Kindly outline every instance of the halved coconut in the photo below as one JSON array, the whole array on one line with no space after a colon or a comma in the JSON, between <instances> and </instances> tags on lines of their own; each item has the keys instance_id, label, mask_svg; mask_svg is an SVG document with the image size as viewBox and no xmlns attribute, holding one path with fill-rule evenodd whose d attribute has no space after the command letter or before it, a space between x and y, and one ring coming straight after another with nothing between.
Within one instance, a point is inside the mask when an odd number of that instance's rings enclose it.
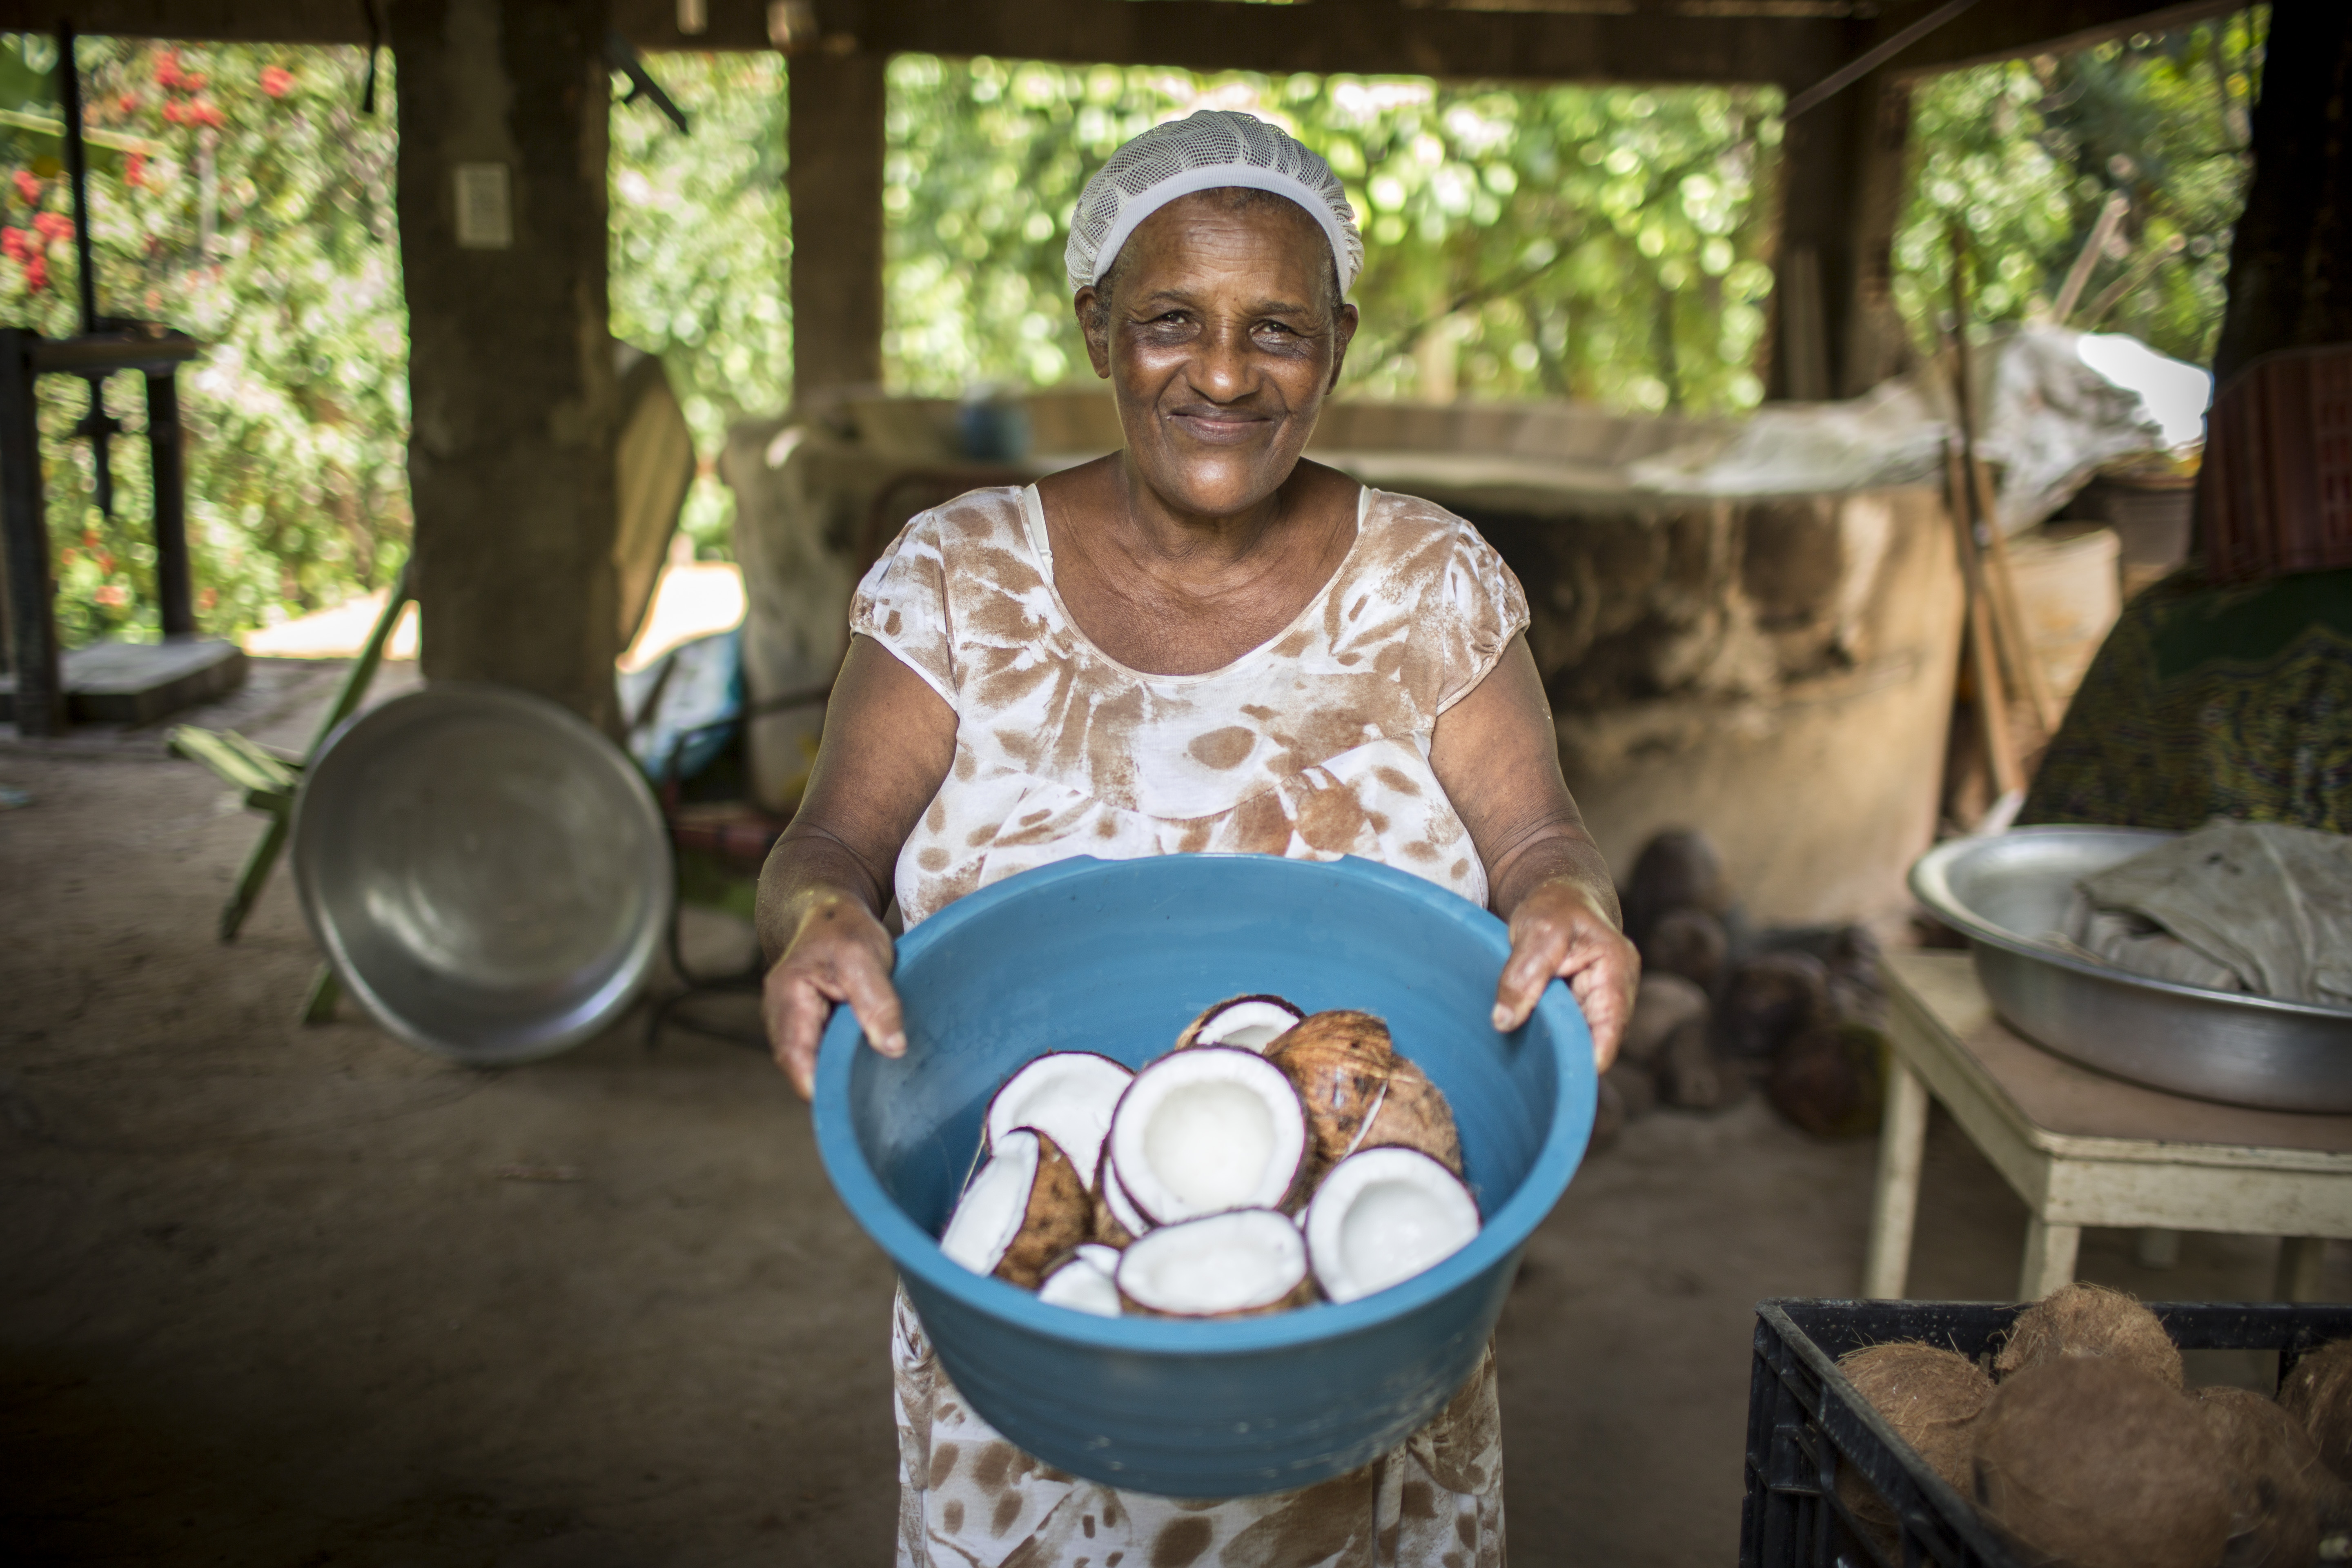
<instances>
[{"instance_id":1,"label":"halved coconut","mask_svg":"<svg viewBox=\"0 0 2352 1568\"><path fill-rule=\"evenodd\" d=\"M1120 1252L1105 1245L1087 1244L1076 1247L1047 1272L1037 1291L1041 1301L1098 1316L1116 1317L1122 1315L1122 1308L1114 1279Z\"/></svg>"},{"instance_id":2,"label":"halved coconut","mask_svg":"<svg viewBox=\"0 0 2352 1568\"><path fill-rule=\"evenodd\" d=\"M1305 1015L1287 1000L1271 994L1238 996L1215 1004L1198 1016L1181 1035L1176 1047L1181 1049L1207 1045L1224 1045L1264 1052L1269 1044L1297 1024Z\"/></svg>"},{"instance_id":3,"label":"halved coconut","mask_svg":"<svg viewBox=\"0 0 2352 1568\"><path fill-rule=\"evenodd\" d=\"M1302 1304L1314 1299L1307 1249L1297 1226L1278 1210L1245 1207L1163 1226L1129 1247L1121 1255L1115 1279L1119 1295L1129 1309L1150 1315L1175 1317L1223 1317L1259 1314Z\"/></svg>"},{"instance_id":4,"label":"halved coconut","mask_svg":"<svg viewBox=\"0 0 2352 1568\"><path fill-rule=\"evenodd\" d=\"M1458 1134L1445 1098L1418 1068L1396 1051L1384 1021L1367 1013L1338 1010L1309 1016L1271 1047L1266 1056L1290 1078L1306 1109L1314 1138L1315 1169L1328 1170L1363 1147L1405 1147L1418 1150L1457 1172L1461 1169Z\"/></svg>"},{"instance_id":5,"label":"halved coconut","mask_svg":"<svg viewBox=\"0 0 2352 1568\"><path fill-rule=\"evenodd\" d=\"M1051 1137L1082 1174L1089 1178L1097 1169L1100 1150L1116 1104L1133 1077L1129 1069L1106 1057L1086 1052L1062 1052L1038 1057L1013 1074L992 1098L985 1121L990 1147L1018 1127L1033 1127Z\"/></svg>"},{"instance_id":6,"label":"halved coconut","mask_svg":"<svg viewBox=\"0 0 2352 1568\"><path fill-rule=\"evenodd\" d=\"M1325 1295L1335 1303L1353 1300L1420 1274L1468 1244L1481 1228L1476 1204L1463 1183L1440 1163L1411 1148L1383 1148L1361 1152L1340 1162L1328 1175L1307 1209L1305 1230L1313 1269Z\"/></svg>"},{"instance_id":7,"label":"halved coconut","mask_svg":"<svg viewBox=\"0 0 2352 1568\"><path fill-rule=\"evenodd\" d=\"M1107 1198L1114 1184L1147 1226L1171 1224L1232 1209L1281 1207L1290 1200L1303 1174L1307 1150L1307 1122L1297 1096L1283 1073L1252 1050L1224 1046L1203 1046L1173 1052L1139 1072L1114 1115L1108 1150Z\"/></svg>"},{"instance_id":8,"label":"halved coconut","mask_svg":"<svg viewBox=\"0 0 2352 1568\"><path fill-rule=\"evenodd\" d=\"M1088 1237L1090 1214L1086 1189L1074 1166L1049 1136L1024 1127L1010 1131L994 1144L994 1152L960 1203L940 1237L940 1248L951 1260L977 1273L989 1274L1034 1290L1048 1263Z\"/></svg>"},{"instance_id":9,"label":"halved coconut","mask_svg":"<svg viewBox=\"0 0 2352 1568\"><path fill-rule=\"evenodd\" d=\"M1093 1188L1093 1226L1096 1241L1114 1248L1122 1248L1154 1226L1136 1209L1130 1197L1118 1181L1107 1141Z\"/></svg>"}]
</instances>

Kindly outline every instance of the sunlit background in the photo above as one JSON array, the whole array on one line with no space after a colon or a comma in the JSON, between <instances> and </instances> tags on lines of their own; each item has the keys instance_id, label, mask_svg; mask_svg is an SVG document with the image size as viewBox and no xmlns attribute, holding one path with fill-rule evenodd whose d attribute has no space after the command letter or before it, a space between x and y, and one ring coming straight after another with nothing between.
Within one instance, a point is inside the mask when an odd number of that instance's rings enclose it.
<instances>
[{"instance_id":1,"label":"sunlit background","mask_svg":"<svg viewBox=\"0 0 2352 1568\"><path fill-rule=\"evenodd\" d=\"M1738 414L1762 397L1780 97L1775 89L1501 88L1406 78L1291 77L901 56L889 68L886 374L891 391L931 395L1055 384L1087 377L1061 272L1068 215L1086 174L1127 137L1200 107L1238 108L1277 121L1323 154L1348 186L1368 240L1349 395L1409 400L1569 398L1633 411ZM101 310L173 324L213 346L185 379L190 525L203 628L226 637L334 605L387 582L407 550L405 340L392 187L395 146L388 56L373 114L362 110L369 62L361 49L84 40ZM1923 345L1937 331L1949 226L1963 226L1986 263L1979 309L1993 323L2044 310L2113 192L2133 199L2089 291L2096 324L2192 362L2209 361L2222 307L2230 228L2241 205L2266 13L2261 7L2194 28L1934 78L1915 95L1909 195L1895 248L1898 304ZM655 56L650 68L694 121L688 137L643 102L612 111L612 331L663 357L707 459L734 419L781 412L792 398L784 59L770 54ZM94 508L89 447L67 439L88 405L82 384L48 376L41 388L60 633L68 644L155 635L144 454L129 441L117 450L117 518ZM0 320L58 335L76 331L71 232L48 41L0 37ZM684 528L705 559L727 554L730 497L707 471L689 499ZM108 386L110 406L139 430L137 377Z\"/></svg>"}]
</instances>

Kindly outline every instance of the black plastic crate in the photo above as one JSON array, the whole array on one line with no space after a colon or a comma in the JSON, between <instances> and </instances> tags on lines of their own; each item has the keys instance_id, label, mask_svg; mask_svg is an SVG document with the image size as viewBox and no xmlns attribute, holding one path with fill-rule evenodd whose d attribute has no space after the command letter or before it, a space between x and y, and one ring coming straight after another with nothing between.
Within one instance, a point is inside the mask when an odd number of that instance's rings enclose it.
<instances>
[{"instance_id":1,"label":"black plastic crate","mask_svg":"<svg viewBox=\"0 0 2352 1568\"><path fill-rule=\"evenodd\" d=\"M1922 1341L1980 1359L2002 1342L2020 1306L1959 1302L1776 1300L1759 1303L1751 1383L1740 1556L1741 1568L2026 1568L1963 1498L1924 1464L1837 1369L1836 1359L1855 1348L1897 1341ZM2282 1378L2301 1355L2352 1333L2352 1304L2148 1303L2181 1349L2278 1351ZM1891 1553L1868 1539L1836 1492L1839 1474L1855 1470L1897 1515L1898 1533Z\"/></svg>"}]
</instances>

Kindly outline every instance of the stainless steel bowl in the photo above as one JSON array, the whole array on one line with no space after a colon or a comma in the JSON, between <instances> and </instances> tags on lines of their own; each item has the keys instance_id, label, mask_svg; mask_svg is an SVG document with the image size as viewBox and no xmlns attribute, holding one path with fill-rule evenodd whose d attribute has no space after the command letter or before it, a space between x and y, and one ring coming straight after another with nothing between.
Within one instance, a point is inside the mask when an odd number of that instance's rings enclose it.
<instances>
[{"instance_id":1,"label":"stainless steel bowl","mask_svg":"<svg viewBox=\"0 0 2352 1568\"><path fill-rule=\"evenodd\" d=\"M2352 1011L2263 998L2144 978L2067 955L2033 939L2062 925L2075 881L2177 836L2147 830L2051 826L1946 842L1914 864L1909 885L1923 905L1970 939L1978 974L1997 1012L2022 1034L2058 1054L2135 1082L2196 1097L2270 1110L2352 1112Z\"/></svg>"},{"instance_id":2,"label":"stainless steel bowl","mask_svg":"<svg viewBox=\"0 0 2352 1568\"><path fill-rule=\"evenodd\" d=\"M628 758L583 719L551 702L499 686L440 683L394 700L345 723L308 769L293 816L292 866L304 914L344 988L389 1030L415 1047L475 1065L504 1065L551 1055L595 1033L628 1006L646 979L671 908L675 879L665 823L644 780Z\"/></svg>"}]
</instances>

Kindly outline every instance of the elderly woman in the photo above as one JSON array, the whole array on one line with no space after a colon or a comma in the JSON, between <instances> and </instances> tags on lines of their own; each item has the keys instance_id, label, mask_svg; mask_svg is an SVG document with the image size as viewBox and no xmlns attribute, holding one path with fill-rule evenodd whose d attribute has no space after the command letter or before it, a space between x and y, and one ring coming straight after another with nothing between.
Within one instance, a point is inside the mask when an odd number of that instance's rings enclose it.
<instances>
[{"instance_id":1,"label":"elderly woman","mask_svg":"<svg viewBox=\"0 0 2352 1568\"><path fill-rule=\"evenodd\" d=\"M1130 142L1086 186L1068 247L1075 310L1094 369L1114 390L1126 449L1024 488L977 491L914 519L864 580L805 803L763 872L764 1012L778 1060L803 1096L830 1009L846 1003L878 1051L906 1048L883 910L892 892L908 928L974 889L1056 859L1218 850L1326 858L1353 853L1419 874L1507 920L1512 952L1498 978L1491 1026L1517 1028L1553 976L1568 979L1590 1022L1601 1067L1613 1056L1638 972L1605 868L1564 784L1519 584L1469 524L1425 500L1373 490L1301 457L1359 321L1347 296L1363 247L1341 187L1320 160L1278 130L1238 112L1204 111ZM1213 1502L1132 1494L1076 1480L1016 1450L962 1405L902 1294L892 1342L902 1455L901 1564L1488 1563L1502 1560L1501 1465L1492 1356L1432 1426L1367 1468L1298 1492Z\"/></svg>"}]
</instances>

